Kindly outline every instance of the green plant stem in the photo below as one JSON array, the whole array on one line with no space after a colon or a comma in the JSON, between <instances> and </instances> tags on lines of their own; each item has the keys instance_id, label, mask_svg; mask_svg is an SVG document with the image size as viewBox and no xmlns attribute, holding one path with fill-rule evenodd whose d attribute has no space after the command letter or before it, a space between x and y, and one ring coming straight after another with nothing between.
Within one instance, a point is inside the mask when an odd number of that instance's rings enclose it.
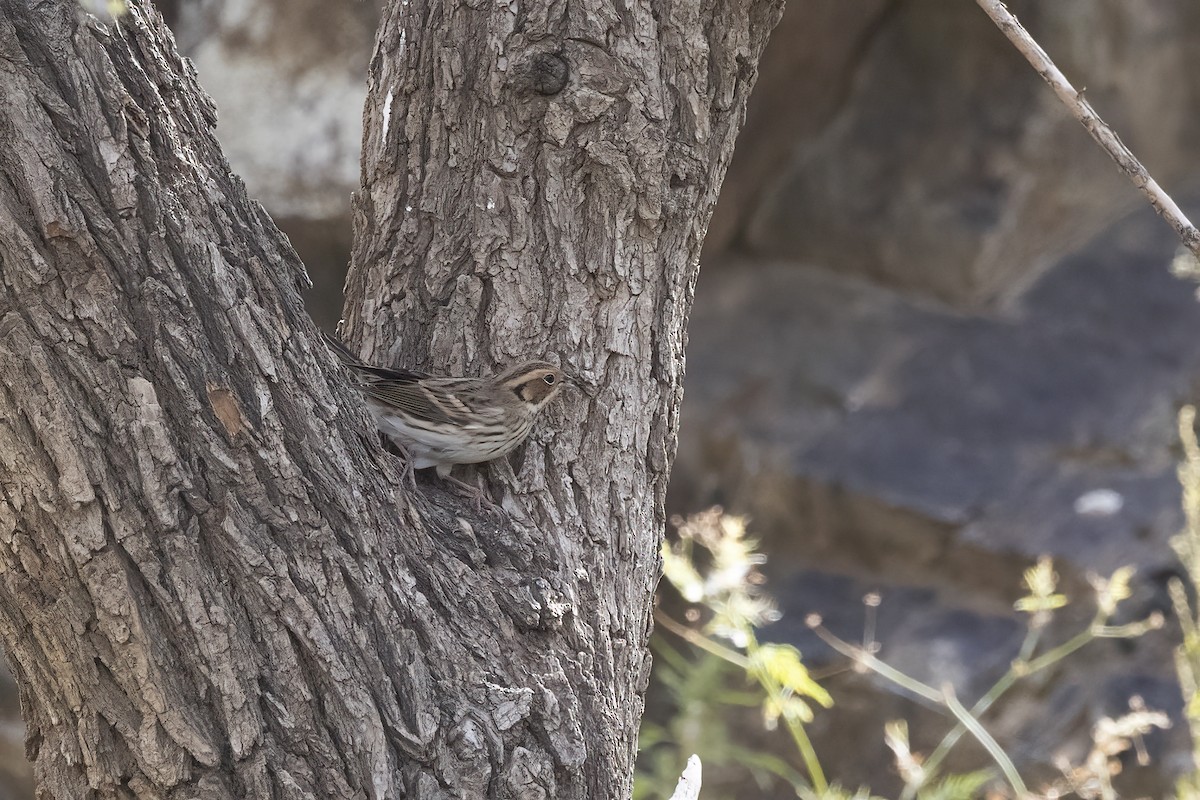
<instances>
[{"instance_id":1,"label":"green plant stem","mask_svg":"<svg viewBox=\"0 0 1200 800\"><path fill-rule=\"evenodd\" d=\"M945 735L939 744L922 765L926 776L932 776L936 774L942 762L968 729L961 721ZM970 713L977 718L981 715L1018 680L1022 673L1015 667L1011 667L971 709ZM900 796L900 800L912 800L920 787L916 785L906 785Z\"/></svg>"},{"instance_id":2,"label":"green plant stem","mask_svg":"<svg viewBox=\"0 0 1200 800\"><path fill-rule=\"evenodd\" d=\"M1045 627L1041 625L1031 625L1028 629L1023 641L1016 660L1019 663L1029 661L1035 651Z\"/></svg>"},{"instance_id":3,"label":"green plant stem","mask_svg":"<svg viewBox=\"0 0 1200 800\"><path fill-rule=\"evenodd\" d=\"M1028 792L1014 764L994 738L983 728L978 719L959 702L951 688L947 687L944 692L944 703L958 719L960 724L967 728L986 749L1000 768L1013 790L1016 798L1025 798Z\"/></svg>"},{"instance_id":4,"label":"green plant stem","mask_svg":"<svg viewBox=\"0 0 1200 800\"><path fill-rule=\"evenodd\" d=\"M753 669L753 660L760 647L752 632L746 631L747 638L746 655L719 644L703 634L685 625L679 623L657 609L654 614L656 623L693 645L741 668L749 675L753 675L768 695L782 707L785 695L782 687L772 678L763 671ZM783 714L784 722L804 762L814 791L820 795L828 791L828 783L810 738L799 721L787 714Z\"/></svg>"},{"instance_id":5,"label":"green plant stem","mask_svg":"<svg viewBox=\"0 0 1200 800\"><path fill-rule=\"evenodd\" d=\"M736 651L721 645L699 632L685 625L680 624L660 611L655 610L654 615L656 623L660 624L669 631L695 646L729 662L749 672L751 667L751 662L747 657Z\"/></svg>"},{"instance_id":6,"label":"green plant stem","mask_svg":"<svg viewBox=\"0 0 1200 800\"><path fill-rule=\"evenodd\" d=\"M804 762L815 791L818 795L824 795L828 790L828 784L823 772L819 759L804 727L797 720L785 716L785 723Z\"/></svg>"},{"instance_id":7,"label":"green plant stem","mask_svg":"<svg viewBox=\"0 0 1200 800\"><path fill-rule=\"evenodd\" d=\"M1184 568L1187 581L1193 588L1200 588L1200 444L1195 431L1196 407L1189 405L1181 409L1178 416L1178 434L1184 453L1176 472L1183 491L1183 507L1186 523L1182 531L1170 541ZM1191 698L1185 705L1184 711L1193 739L1193 757L1196 764L1200 764L1200 703L1196 699L1197 684L1200 680L1200 618L1191 606L1183 579L1175 578L1169 582L1168 587L1176 616L1182 628L1183 638L1175 653L1176 669L1185 698ZM1190 774L1180 779L1179 797L1196 795L1185 794L1189 787L1200 787L1200 770L1194 769Z\"/></svg>"},{"instance_id":8,"label":"green plant stem","mask_svg":"<svg viewBox=\"0 0 1200 800\"><path fill-rule=\"evenodd\" d=\"M1031 674L1054 664L1078 650L1096 638L1096 631L1103 627L1106 620L1103 616L1098 614L1089 626L1070 639L1027 663L1024 668L1027 674Z\"/></svg>"},{"instance_id":9,"label":"green plant stem","mask_svg":"<svg viewBox=\"0 0 1200 800\"><path fill-rule=\"evenodd\" d=\"M1105 626L1106 618L1103 614L1097 614L1090 625L1071 639L1035 659L1027 660L1032 648L1021 647L1021 654L1009 669L970 710L971 717L978 719L1005 693L1021 678L1047 668L1064 659L1096 638L1144 633L1144 624L1136 623L1112 628ZM946 735L924 763L926 774L932 775L936 773L941 763L968 729L960 723ZM912 800L918 787L906 786L899 800ZM1033 628L1025 642L1035 640Z\"/></svg>"},{"instance_id":10,"label":"green plant stem","mask_svg":"<svg viewBox=\"0 0 1200 800\"><path fill-rule=\"evenodd\" d=\"M1068 641L1033 660L1027 660L1033 649L1022 646L1021 655L1012 665L976 703L970 710L971 717L978 719L1021 678L1048 667L1079 649L1095 638L1094 628L1104 622L1104 618L1098 614L1092 624ZM926 774L934 775L945 758L968 729L960 722L942 740L924 763ZM899 800L912 800L918 787L906 786ZM1036 646L1036 637L1032 635L1035 629L1031 629L1030 635L1025 642L1033 641Z\"/></svg>"},{"instance_id":11,"label":"green plant stem","mask_svg":"<svg viewBox=\"0 0 1200 800\"><path fill-rule=\"evenodd\" d=\"M955 698L954 704L963 710L970 723L956 712L944 694L888 665L873 655L834 636L820 625L814 628L819 637L837 651L904 689L949 709L959 719L959 723L949 732L924 764L926 774L933 775L942 761L964 733L971 732L992 755L1002 770L1006 770L1005 761L1011 768L1011 760L999 749L999 759L992 749L997 744L978 723L978 718L1021 678L1046 668L1067 657L1100 635L1109 635L1110 630L1104 626L1106 618L1099 613L1089 626L1072 638L1035 659L1027 661L1018 660L968 712ZM1022 656L1030 652L1036 644L1036 637L1031 634L1026 639L1021 649ZM919 787L908 785L901 795L901 800L912 800ZM1014 769L1004 772L1011 783L1014 775L1019 785L1021 779Z\"/></svg>"},{"instance_id":12,"label":"green plant stem","mask_svg":"<svg viewBox=\"0 0 1200 800\"><path fill-rule=\"evenodd\" d=\"M1184 698L1193 698L1185 706L1185 712L1193 740L1194 759L1200 765L1200 720L1194 712L1198 687L1196 664L1200 664L1200 629L1193 614L1183 582L1178 578L1172 578L1167 585L1175 612L1183 633L1182 640L1176 651L1175 658L1176 668Z\"/></svg>"},{"instance_id":13,"label":"green plant stem","mask_svg":"<svg viewBox=\"0 0 1200 800\"><path fill-rule=\"evenodd\" d=\"M943 695L934 688L920 682L894 668L867 652L836 637L826 629L819 626L813 629L821 639L838 652L903 688L938 705L944 705Z\"/></svg>"},{"instance_id":14,"label":"green plant stem","mask_svg":"<svg viewBox=\"0 0 1200 800\"><path fill-rule=\"evenodd\" d=\"M824 795L828 790L828 784L815 749L802 724L791 715L784 712L782 716L792 738L804 762L815 792L819 795ZM775 700L782 709L785 696L783 689L766 671L760 669L752 672L771 698ZM747 653L752 664L759 649L758 642L752 631L747 630Z\"/></svg>"}]
</instances>

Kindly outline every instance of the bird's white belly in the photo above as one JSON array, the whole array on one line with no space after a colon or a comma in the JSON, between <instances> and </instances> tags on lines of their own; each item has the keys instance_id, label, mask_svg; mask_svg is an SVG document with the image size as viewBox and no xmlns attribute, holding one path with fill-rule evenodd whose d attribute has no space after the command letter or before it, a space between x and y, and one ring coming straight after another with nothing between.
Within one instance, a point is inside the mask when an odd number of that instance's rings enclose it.
<instances>
[{"instance_id":1,"label":"bird's white belly","mask_svg":"<svg viewBox=\"0 0 1200 800\"><path fill-rule=\"evenodd\" d=\"M456 428L439 429L415 426L408 423L404 417L385 413L375 408L370 408L378 428L408 453L415 469L424 469L444 465L480 463L500 457L513 449L523 436L501 436L498 430L490 436L493 426L479 426L479 430Z\"/></svg>"}]
</instances>

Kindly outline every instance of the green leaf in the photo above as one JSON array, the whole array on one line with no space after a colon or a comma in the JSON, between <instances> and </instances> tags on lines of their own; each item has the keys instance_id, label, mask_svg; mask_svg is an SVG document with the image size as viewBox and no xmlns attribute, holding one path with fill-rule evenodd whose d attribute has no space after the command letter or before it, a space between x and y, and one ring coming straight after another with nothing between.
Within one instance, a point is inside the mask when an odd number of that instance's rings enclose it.
<instances>
[{"instance_id":1,"label":"green leaf","mask_svg":"<svg viewBox=\"0 0 1200 800\"><path fill-rule=\"evenodd\" d=\"M1052 559L1047 556L1041 556L1034 567L1027 569L1024 574L1024 581L1029 593L1014 603L1015 610L1028 613L1048 612L1064 606L1069 602L1066 596L1056 592L1058 577L1054 571Z\"/></svg>"},{"instance_id":2,"label":"green leaf","mask_svg":"<svg viewBox=\"0 0 1200 800\"><path fill-rule=\"evenodd\" d=\"M1097 600L1098 608L1107 617L1113 615L1118 604L1132 596L1131 582L1136 570L1133 566L1128 565L1117 569L1108 580L1096 580Z\"/></svg>"},{"instance_id":3,"label":"green leaf","mask_svg":"<svg viewBox=\"0 0 1200 800\"><path fill-rule=\"evenodd\" d=\"M763 706L764 727L768 730L775 730L780 717L790 720L808 723L812 721L813 715L811 707L798 697L792 694L788 694L781 697L771 696L764 701Z\"/></svg>"},{"instance_id":4,"label":"green leaf","mask_svg":"<svg viewBox=\"0 0 1200 800\"><path fill-rule=\"evenodd\" d=\"M981 788L992 779L992 774L988 771L984 770L970 773L949 775L917 793L918 800L972 800L979 796Z\"/></svg>"},{"instance_id":5,"label":"green leaf","mask_svg":"<svg viewBox=\"0 0 1200 800\"><path fill-rule=\"evenodd\" d=\"M758 647L751 655L751 673L756 677L765 676L786 690L797 695L807 696L827 708L833 705L832 698L825 689L814 681L802 663L799 651L791 645L768 644Z\"/></svg>"}]
</instances>

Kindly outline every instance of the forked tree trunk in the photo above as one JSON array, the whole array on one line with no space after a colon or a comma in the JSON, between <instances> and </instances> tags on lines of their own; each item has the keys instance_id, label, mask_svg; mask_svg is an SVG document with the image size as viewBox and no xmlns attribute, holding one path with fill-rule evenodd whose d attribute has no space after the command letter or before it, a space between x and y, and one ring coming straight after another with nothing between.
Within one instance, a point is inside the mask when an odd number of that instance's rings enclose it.
<instances>
[{"instance_id":1,"label":"forked tree trunk","mask_svg":"<svg viewBox=\"0 0 1200 800\"><path fill-rule=\"evenodd\" d=\"M454 372L486 371L515 359L553 354L588 387L559 401L522 453L484 472L506 512L478 515L431 480L408 492L300 307L303 267L224 162L211 131L215 114L155 14L138 1L117 24L99 25L68 0L0 0L0 635L21 688L38 778L45 797L244 798L626 798L649 663L645 649L666 479L674 449L685 331L700 244L767 34L781 11L777 0L499 4L396 0L387 11L374 58L355 252L348 288L347 338L378 358Z\"/></svg>"}]
</instances>

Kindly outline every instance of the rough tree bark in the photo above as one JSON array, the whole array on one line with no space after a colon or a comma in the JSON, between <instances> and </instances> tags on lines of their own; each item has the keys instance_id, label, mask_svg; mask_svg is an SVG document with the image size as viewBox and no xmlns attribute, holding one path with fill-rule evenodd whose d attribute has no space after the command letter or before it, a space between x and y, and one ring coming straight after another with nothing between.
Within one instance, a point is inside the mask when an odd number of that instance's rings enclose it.
<instances>
[{"instance_id":1,"label":"rough tree bark","mask_svg":"<svg viewBox=\"0 0 1200 800\"><path fill-rule=\"evenodd\" d=\"M226 164L211 133L215 114L155 13L139 2L117 24L98 24L68 0L0 0L0 634L23 693L30 753L46 798L627 797L648 663L645 648L667 473L673 456L686 321L702 238L778 0L605 2L515 5L399 0L386 13L373 63L356 246L348 291L348 337L379 357L469 373L521 357L555 352L589 387L560 405L521 454L485 471L506 513L479 517L429 481L410 494L300 307L304 269Z\"/></svg>"}]
</instances>

